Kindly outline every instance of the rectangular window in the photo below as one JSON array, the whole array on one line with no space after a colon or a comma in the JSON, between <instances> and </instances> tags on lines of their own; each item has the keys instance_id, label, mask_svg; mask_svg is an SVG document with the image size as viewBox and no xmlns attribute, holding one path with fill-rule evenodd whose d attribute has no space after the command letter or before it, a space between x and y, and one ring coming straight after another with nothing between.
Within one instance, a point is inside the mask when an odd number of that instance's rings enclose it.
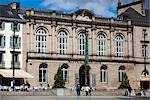
<instances>
[{"instance_id":1,"label":"rectangular window","mask_svg":"<svg viewBox=\"0 0 150 100\"><path fill-rule=\"evenodd\" d=\"M47 68L41 67L39 70L39 82L47 82Z\"/></svg>"},{"instance_id":2,"label":"rectangular window","mask_svg":"<svg viewBox=\"0 0 150 100\"><path fill-rule=\"evenodd\" d=\"M10 39L10 48L13 48L13 40L14 42L14 48L16 49L20 49L21 47L21 37L17 36L14 36L14 39L13 36L11 36Z\"/></svg>"},{"instance_id":3,"label":"rectangular window","mask_svg":"<svg viewBox=\"0 0 150 100\"><path fill-rule=\"evenodd\" d=\"M101 70L101 74L100 72L101 79L100 79L102 83L107 83L107 71L105 70Z\"/></svg>"},{"instance_id":4,"label":"rectangular window","mask_svg":"<svg viewBox=\"0 0 150 100\"><path fill-rule=\"evenodd\" d=\"M85 39L83 38L84 39L79 39L78 42L78 51L80 55L84 55L85 53Z\"/></svg>"},{"instance_id":5,"label":"rectangular window","mask_svg":"<svg viewBox=\"0 0 150 100\"><path fill-rule=\"evenodd\" d=\"M68 77L68 74L67 69L63 68L62 71L63 76L62 74L63 80L67 81Z\"/></svg>"},{"instance_id":6,"label":"rectangular window","mask_svg":"<svg viewBox=\"0 0 150 100\"><path fill-rule=\"evenodd\" d=\"M4 48L5 46L5 36L4 35L0 35L0 48Z\"/></svg>"},{"instance_id":7,"label":"rectangular window","mask_svg":"<svg viewBox=\"0 0 150 100\"><path fill-rule=\"evenodd\" d=\"M5 28L5 23L3 22L1 23L0 24L0 30L4 30Z\"/></svg>"},{"instance_id":8,"label":"rectangular window","mask_svg":"<svg viewBox=\"0 0 150 100\"><path fill-rule=\"evenodd\" d=\"M67 38L63 37L64 38L60 37L59 36L58 41L59 45L58 43L58 49L60 54L66 54L67 52Z\"/></svg>"},{"instance_id":9,"label":"rectangular window","mask_svg":"<svg viewBox=\"0 0 150 100\"><path fill-rule=\"evenodd\" d=\"M119 82L122 82L124 77L124 70L119 70Z\"/></svg>"},{"instance_id":10,"label":"rectangular window","mask_svg":"<svg viewBox=\"0 0 150 100\"><path fill-rule=\"evenodd\" d=\"M46 36L38 35L36 37L36 49L38 53L44 53L46 49Z\"/></svg>"},{"instance_id":11,"label":"rectangular window","mask_svg":"<svg viewBox=\"0 0 150 100\"><path fill-rule=\"evenodd\" d=\"M12 53L12 60L11 65L12 63L12 69L13 67L14 65L14 68L20 68L19 53Z\"/></svg>"},{"instance_id":12,"label":"rectangular window","mask_svg":"<svg viewBox=\"0 0 150 100\"><path fill-rule=\"evenodd\" d=\"M5 63L3 58L3 54L5 53L1 52L0 53L0 68L4 68L5 67Z\"/></svg>"},{"instance_id":13,"label":"rectangular window","mask_svg":"<svg viewBox=\"0 0 150 100\"><path fill-rule=\"evenodd\" d=\"M118 57L122 57L123 55L123 42L117 42L116 55Z\"/></svg>"},{"instance_id":14,"label":"rectangular window","mask_svg":"<svg viewBox=\"0 0 150 100\"><path fill-rule=\"evenodd\" d=\"M17 24L11 23L11 29L13 32L15 28L15 31L20 31L20 24Z\"/></svg>"},{"instance_id":15,"label":"rectangular window","mask_svg":"<svg viewBox=\"0 0 150 100\"><path fill-rule=\"evenodd\" d=\"M97 40L97 52L99 56L104 56L105 54L105 41L103 40Z\"/></svg>"}]
</instances>

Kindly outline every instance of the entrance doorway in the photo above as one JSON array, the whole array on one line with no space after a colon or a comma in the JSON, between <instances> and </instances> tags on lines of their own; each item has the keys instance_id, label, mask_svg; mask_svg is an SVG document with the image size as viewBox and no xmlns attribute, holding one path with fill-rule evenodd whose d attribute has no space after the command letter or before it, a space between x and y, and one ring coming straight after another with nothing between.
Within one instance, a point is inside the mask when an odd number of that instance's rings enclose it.
<instances>
[{"instance_id":1,"label":"entrance doorway","mask_svg":"<svg viewBox=\"0 0 150 100\"><path fill-rule=\"evenodd\" d=\"M150 87L150 82L148 81L142 81L140 82L142 91L143 89L146 90L144 89L149 89Z\"/></svg>"},{"instance_id":2,"label":"entrance doorway","mask_svg":"<svg viewBox=\"0 0 150 100\"><path fill-rule=\"evenodd\" d=\"M87 68L87 76L86 74L87 78L87 82L84 81L86 81L85 78L85 65L82 65L79 70L79 82L81 86L81 87L87 85L85 84L86 82L88 86L89 84L90 86L90 78L89 71L90 67L88 65Z\"/></svg>"}]
</instances>

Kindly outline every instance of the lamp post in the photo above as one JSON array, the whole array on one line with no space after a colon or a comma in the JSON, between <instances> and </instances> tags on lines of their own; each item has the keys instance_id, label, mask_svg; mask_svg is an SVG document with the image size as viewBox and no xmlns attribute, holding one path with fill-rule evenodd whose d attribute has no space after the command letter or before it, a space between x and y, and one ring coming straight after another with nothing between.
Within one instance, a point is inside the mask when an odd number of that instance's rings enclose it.
<instances>
[{"instance_id":1,"label":"lamp post","mask_svg":"<svg viewBox=\"0 0 150 100\"><path fill-rule=\"evenodd\" d=\"M15 43L14 39L15 35L15 32L17 28L18 23L15 21L13 24L13 42L12 40L13 44L13 49L12 58L12 62L13 76L13 91L15 91L14 87L15 83L15 60L14 62L15 58L14 60L15 50Z\"/></svg>"},{"instance_id":2,"label":"lamp post","mask_svg":"<svg viewBox=\"0 0 150 100\"><path fill-rule=\"evenodd\" d=\"M150 42L148 41L146 41L146 37L147 33L146 35L146 30L143 30L144 39L143 43L144 41L143 47L144 45L144 71L145 71L144 75L146 76L147 72L146 66L146 62L147 50L146 52L147 44L145 44Z\"/></svg>"},{"instance_id":3,"label":"lamp post","mask_svg":"<svg viewBox=\"0 0 150 100\"><path fill-rule=\"evenodd\" d=\"M149 42L149 41L146 40L146 36L147 34L145 28L143 31L144 40L140 42L144 44L142 44L144 51L143 49L144 62L144 69L142 73L142 74L146 76L147 75L149 74L146 68L146 61L147 53L146 49Z\"/></svg>"},{"instance_id":4,"label":"lamp post","mask_svg":"<svg viewBox=\"0 0 150 100\"><path fill-rule=\"evenodd\" d=\"M85 30L85 86L87 83L87 73L88 69L87 69L89 62L88 49L88 31Z\"/></svg>"}]
</instances>

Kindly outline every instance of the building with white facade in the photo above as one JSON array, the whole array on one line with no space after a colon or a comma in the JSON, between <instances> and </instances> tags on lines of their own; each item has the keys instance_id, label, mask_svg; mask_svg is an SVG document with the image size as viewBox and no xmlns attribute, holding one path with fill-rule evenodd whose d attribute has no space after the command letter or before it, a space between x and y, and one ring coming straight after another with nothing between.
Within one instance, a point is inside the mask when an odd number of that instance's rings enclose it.
<instances>
[{"instance_id":1,"label":"building with white facade","mask_svg":"<svg viewBox=\"0 0 150 100\"><path fill-rule=\"evenodd\" d=\"M12 85L11 82L13 79L13 75L15 79L15 85L20 85L20 83L23 83L23 78L25 77L27 76L24 76L29 74L20 69L22 69L22 40L23 28L23 24L25 24L25 20L21 18L19 14L18 15L19 5L18 3L11 3L8 5L0 5L0 85L4 85L8 86ZM14 68L14 76L13 73L13 66Z\"/></svg>"}]
</instances>

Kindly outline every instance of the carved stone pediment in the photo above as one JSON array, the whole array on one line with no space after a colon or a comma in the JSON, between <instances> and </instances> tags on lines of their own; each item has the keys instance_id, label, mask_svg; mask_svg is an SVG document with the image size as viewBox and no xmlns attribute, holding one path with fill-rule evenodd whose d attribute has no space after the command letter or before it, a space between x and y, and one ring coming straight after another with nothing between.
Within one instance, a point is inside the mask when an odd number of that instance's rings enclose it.
<instances>
[{"instance_id":1,"label":"carved stone pediment","mask_svg":"<svg viewBox=\"0 0 150 100\"><path fill-rule=\"evenodd\" d=\"M77 11L73 13L76 15L76 19L79 20L88 21L92 21L92 17L96 15L95 14L88 10L84 9L79 9L81 10L77 10Z\"/></svg>"},{"instance_id":2,"label":"carved stone pediment","mask_svg":"<svg viewBox=\"0 0 150 100\"><path fill-rule=\"evenodd\" d=\"M85 15L81 16L83 15L78 15L76 19L79 20L87 21L91 21L92 20L88 17L90 16L83 16Z\"/></svg>"}]
</instances>

